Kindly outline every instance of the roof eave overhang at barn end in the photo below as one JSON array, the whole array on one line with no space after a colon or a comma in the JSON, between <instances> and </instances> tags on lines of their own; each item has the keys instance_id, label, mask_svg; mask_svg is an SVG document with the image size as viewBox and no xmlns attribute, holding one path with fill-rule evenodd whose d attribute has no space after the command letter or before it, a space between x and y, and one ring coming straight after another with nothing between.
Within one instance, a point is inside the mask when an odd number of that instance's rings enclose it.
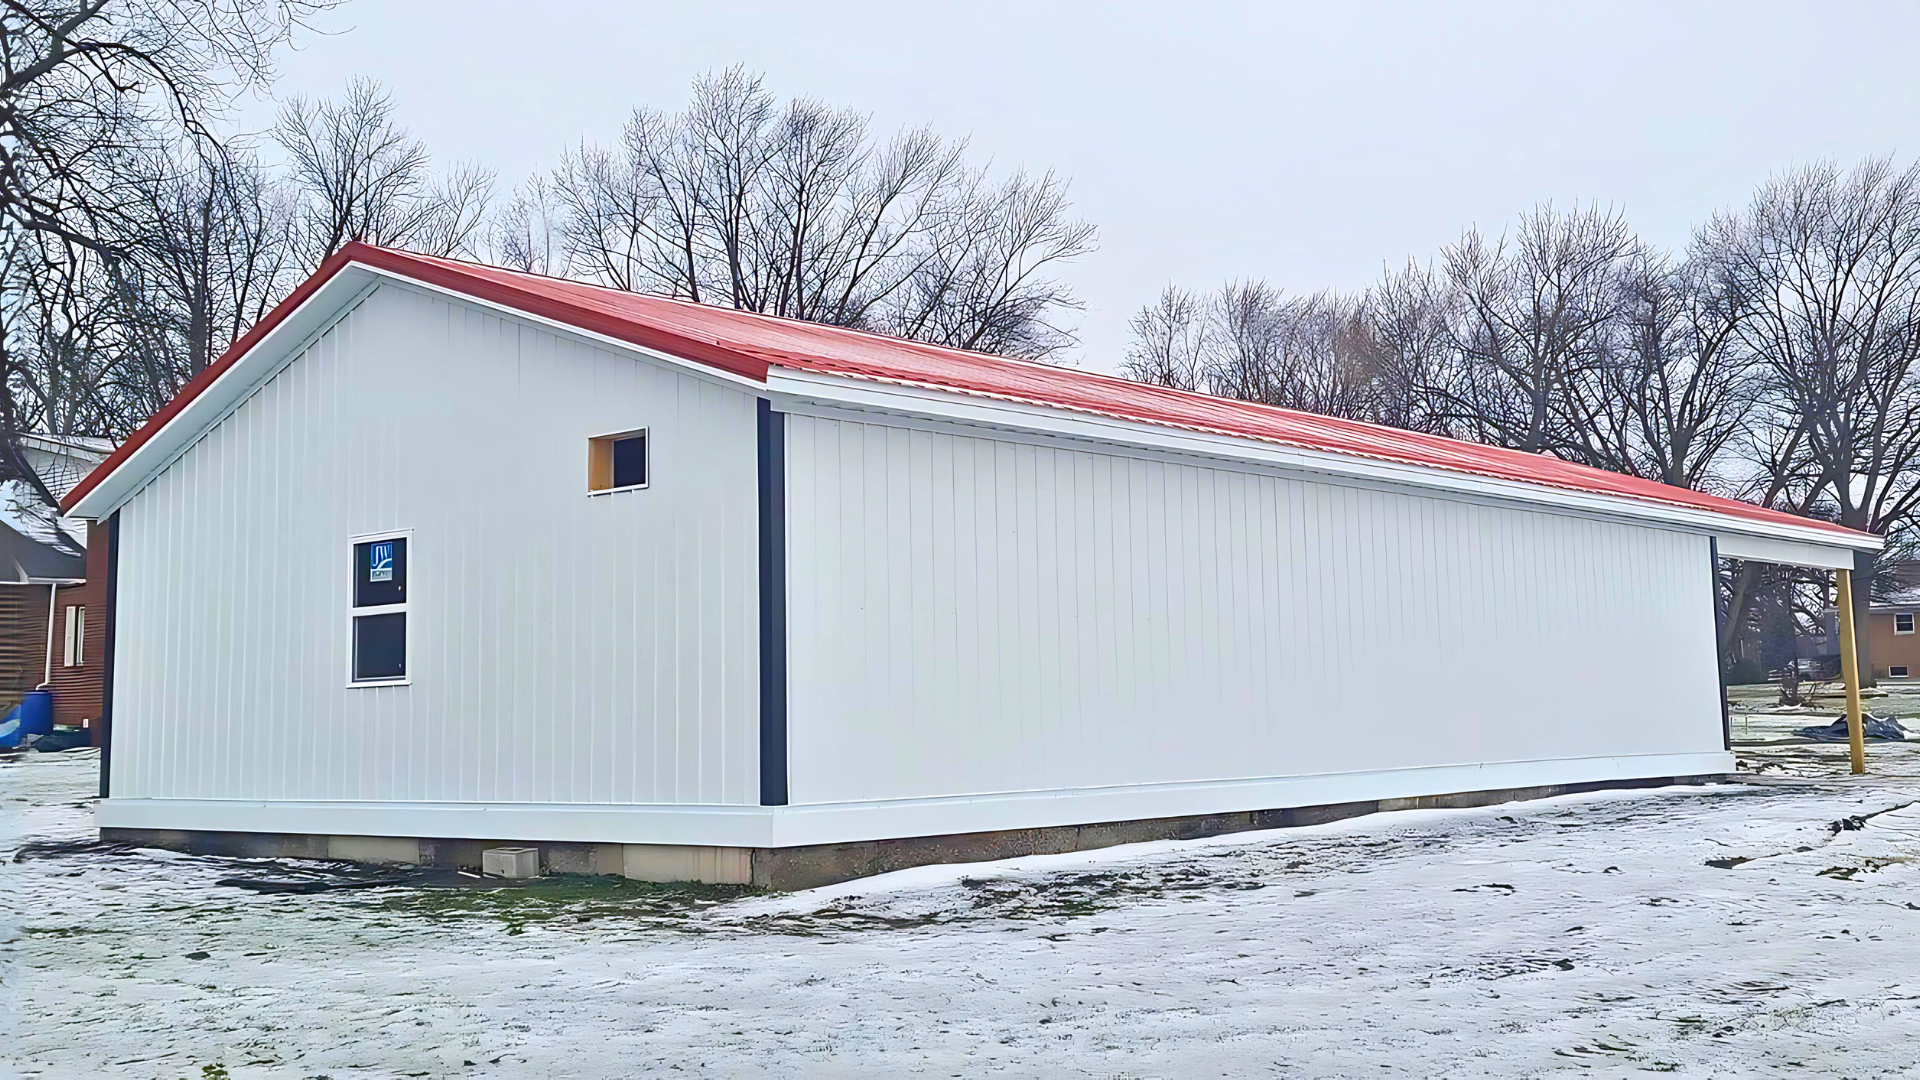
<instances>
[{"instance_id":1,"label":"roof eave overhang at barn end","mask_svg":"<svg viewBox=\"0 0 1920 1080\"><path fill-rule=\"evenodd\" d=\"M1327 477L1502 503L1532 505L1567 512L1713 535L1723 557L1832 569L1852 567L1854 551L1878 551L1885 542L1879 537L1811 522L1750 520L1699 508L1548 485L1507 480L1386 459L1308 449L1226 433L1161 425L992 397L776 367L769 372L767 390L791 402L925 418L1000 429L1010 429L1224 460L1249 462L1300 475Z\"/></svg>"},{"instance_id":2,"label":"roof eave overhang at barn end","mask_svg":"<svg viewBox=\"0 0 1920 1080\"><path fill-rule=\"evenodd\" d=\"M563 334L630 351L726 381L762 389L768 363L693 337L652 332L531 294L436 271L439 267L392 256L398 253L350 243L181 390L68 493L60 504L63 515L101 521L127 502L195 442L348 312L383 280L426 289L538 323Z\"/></svg>"}]
</instances>

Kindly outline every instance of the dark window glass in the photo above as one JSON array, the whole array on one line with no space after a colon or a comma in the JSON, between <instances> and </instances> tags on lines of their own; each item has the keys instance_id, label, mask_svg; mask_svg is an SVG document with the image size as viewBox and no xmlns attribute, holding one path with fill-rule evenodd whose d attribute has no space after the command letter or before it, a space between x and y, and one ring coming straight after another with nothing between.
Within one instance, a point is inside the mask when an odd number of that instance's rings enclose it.
<instances>
[{"instance_id":1,"label":"dark window glass","mask_svg":"<svg viewBox=\"0 0 1920 1080\"><path fill-rule=\"evenodd\" d=\"M354 584L353 607L364 607L406 603L406 541L403 537L358 543L354 544Z\"/></svg>"},{"instance_id":2,"label":"dark window glass","mask_svg":"<svg viewBox=\"0 0 1920 1080\"><path fill-rule=\"evenodd\" d=\"M615 439L612 444L612 485L617 488L643 485L647 483L646 468L646 439L644 435Z\"/></svg>"},{"instance_id":3,"label":"dark window glass","mask_svg":"<svg viewBox=\"0 0 1920 1080\"><path fill-rule=\"evenodd\" d=\"M405 676L406 626L406 612L397 612L377 615L358 616L353 619L354 651L353 677L357 681L400 678Z\"/></svg>"}]
</instances>

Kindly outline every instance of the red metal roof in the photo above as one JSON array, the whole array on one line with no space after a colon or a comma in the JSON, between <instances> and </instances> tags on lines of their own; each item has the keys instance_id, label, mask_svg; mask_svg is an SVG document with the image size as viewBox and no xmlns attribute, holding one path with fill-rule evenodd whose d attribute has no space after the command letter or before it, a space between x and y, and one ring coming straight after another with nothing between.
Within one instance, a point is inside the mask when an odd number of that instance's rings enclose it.
<instances>
[{"instance_id":1,"label":"red metal roof","mask_svg":"<svg viewBox=\"0 0 1920 1080\"><path fill-rule=\"evenodd\" d=\"M1022 361L839 328L615 290L592 285L355 243L349 244L195 379L63 499L63 510L74 505L323 283L350 263L358 263L763 382L772 366L1058 408L1082 413L1490 478L1702 510L1760 522L1796 525L1849 536L1854 530L1729 499L1528 453L1355 421L1162 388L1092 372Z\"/></svg>"}]
</instances>

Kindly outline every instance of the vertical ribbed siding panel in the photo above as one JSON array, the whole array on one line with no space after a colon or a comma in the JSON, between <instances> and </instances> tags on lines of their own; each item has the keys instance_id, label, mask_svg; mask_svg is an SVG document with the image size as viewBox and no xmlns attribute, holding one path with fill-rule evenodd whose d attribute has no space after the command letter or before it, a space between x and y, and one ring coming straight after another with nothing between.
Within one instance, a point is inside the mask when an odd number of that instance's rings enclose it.
<instances>
[{"instance_id":1,"label":"vertical ribbed siding panel","mask_svg":"<svg viewBox=\"0 0 1920 1080\"><path fill-rule=\"evenodd\" d=\"M1711 602L1702 573L1706 538L1640 527L1213 467L796 414L788 418L792 791L796 803L990 793L1549 759L1719 750Z\"/></svg>"},{"instance_id":2,"label":"vertical ribbed siding panel","mask_svg":"<svg viewBox=\"0 0 1920 1080\"><path fill-rule=\"evenodd\" d=\"M115 743L116 797L483 802L750 804L757 801L757 569L753 395L404 288L382 287L313 344L123 508ZM410 687L348 688L349 535L410 528ZM589 498L584 492L587 437L648 426L654 472L649 490Z\"/></svg>"}]
</instances>

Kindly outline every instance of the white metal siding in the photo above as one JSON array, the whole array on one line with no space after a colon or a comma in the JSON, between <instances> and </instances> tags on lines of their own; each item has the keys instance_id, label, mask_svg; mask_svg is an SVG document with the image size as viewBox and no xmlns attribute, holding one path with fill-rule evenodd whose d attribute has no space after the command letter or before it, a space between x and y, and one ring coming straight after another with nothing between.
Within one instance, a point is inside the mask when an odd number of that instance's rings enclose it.
<instances>
[{"instance_id":1,"label":"white metal siding","mask_svg":"<svg viewBox=\"0 0 1920 1080\"><path fill-rule=\"evenodd\" d=\"M795 804L1164 783L1604 756L1718 752L1721 748L1707 538L1641 527L1073 448L798 415L788 418L791 778Z\"/></svg>"},{"instance_id":2,"label":"white metal siding","mask_svg":"<svg viewBox=\"0 0 1920 1080\"><path fill-rule=\"evenodd\" d=\"M739 390L404 287L383 285L122 509L112 794L117 798L600 803L754 803L759 792L755 398ZM350 534L410 528L410 687L347 688ZM650 489L589 498L585 493L588 436L648 426L653 459Z\"/></svg>"}]
</instances>

